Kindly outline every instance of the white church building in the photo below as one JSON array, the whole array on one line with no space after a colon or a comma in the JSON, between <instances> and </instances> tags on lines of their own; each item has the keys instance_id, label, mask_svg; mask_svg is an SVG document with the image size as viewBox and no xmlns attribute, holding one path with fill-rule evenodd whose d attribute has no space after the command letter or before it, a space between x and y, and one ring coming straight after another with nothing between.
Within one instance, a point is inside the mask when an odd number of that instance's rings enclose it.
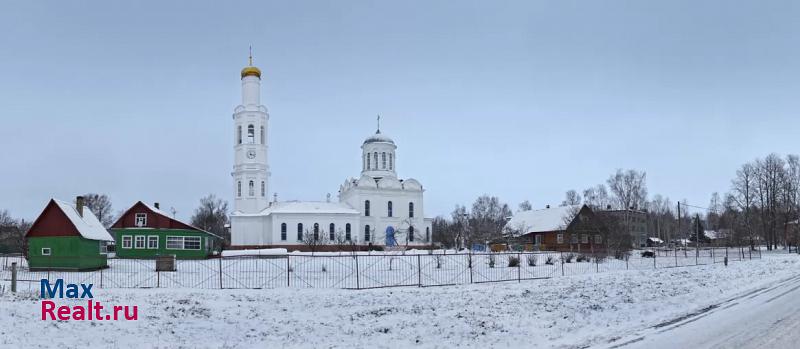
<instances>
[{"instance_id":1,"label":"white church building","mask_svg":"<svg viewBox=\"0 0 800 349\"><path fill-rule=\"evenodd\" d=\"M309 239L319 239L320 243L335 245L344 242L364 248L369 246L420 247L429 245L432 237L431 219L424 217L423 186L413 178L401 179L397 176L397 146L393 140L381 133L380 128L362 143L362 165L360 177L346 179L338 190L338 202L334 202L329 197L327 201L285 201L269 200L268 129L269 115L267 109L260 101L261 70L252 65L252 56L250 64L241 71L242 91L242 104L236 107L233 114L234 128L234 160L233 173L234 210L231 215L231 244L233 248L283 247L293 250L309 246Z\"/></svg>"}]
</instances>

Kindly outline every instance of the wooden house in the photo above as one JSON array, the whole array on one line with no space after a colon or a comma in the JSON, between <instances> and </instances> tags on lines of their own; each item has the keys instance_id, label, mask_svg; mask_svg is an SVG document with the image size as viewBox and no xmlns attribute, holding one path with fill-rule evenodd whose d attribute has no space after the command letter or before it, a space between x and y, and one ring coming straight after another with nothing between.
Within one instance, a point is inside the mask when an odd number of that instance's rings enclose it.
<instances>
[{"instance_id":1,"label":"wooden house","mask_svg":"<svg viewBox=\"0 0 800 349\"><path fill-rule=\"evenodd\" d=\"M518 212L509 220L504 229L506 235L513 236L518 243L526 244L532 244L534 248L543 251L562 251L589 252L598 250L603 248L603 237L601 233L601 227L590 224L595 215L587 205L572 205L538 210L522 211Z\"/></svg>"}]
</instances>

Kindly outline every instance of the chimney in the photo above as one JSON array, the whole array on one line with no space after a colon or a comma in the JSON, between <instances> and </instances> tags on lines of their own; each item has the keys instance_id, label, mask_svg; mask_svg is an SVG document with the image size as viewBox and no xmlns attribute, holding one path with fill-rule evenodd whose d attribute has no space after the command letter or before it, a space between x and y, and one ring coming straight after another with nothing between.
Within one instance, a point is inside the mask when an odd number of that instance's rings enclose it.
<instances>
[{"instance_id":1,"label":"chimney","mask_svg":"<svg viewBox=\"0 0 800 349\"><path fill-rule=\"evenodd\" d=\"M77 196L76 199L76 209L79 215L79 216L83 217L83 211L85 203L84 197L82 196Z\"/></svg>"},{"instance_id":2,"label":"chimney","mask_svg":"<svg viewBox=\"0 0 800 349\"><path fill-rule=\"evenodd\" d=\"M160 210L160 204L157 202L155 202L154 205L155 208Z\"/></svg>"},{"instance_id":3,"label":"chimney","mask_svg":"<svg viewBox=\"0 0 800 349\"><path fill-rule=\"evenodd\" d=\"M550 205L546 205L546 209L550 209Z\"/></svg>"}]
</instances>

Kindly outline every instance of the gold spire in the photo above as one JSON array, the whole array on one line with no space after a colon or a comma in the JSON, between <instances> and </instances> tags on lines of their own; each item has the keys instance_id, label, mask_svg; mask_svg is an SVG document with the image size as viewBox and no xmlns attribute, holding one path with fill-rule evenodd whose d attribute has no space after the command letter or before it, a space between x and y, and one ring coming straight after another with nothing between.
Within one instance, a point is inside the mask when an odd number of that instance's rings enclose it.
<instances>
[{"instance_id":1,"label":"gold spire","mask_svg":"<svg viewBox=\"0 0 800 349\"><path fill-rule=\"evenodd\" d=\"M261 71L257 67L253 66L252 47L253 46L250 46L249 55L249 59L248 66L242 69L241 73L241 77L242 79L246 77L247 76L255 76L259 78L260 80L261 76Z\"/></svg>"}]
</instances>

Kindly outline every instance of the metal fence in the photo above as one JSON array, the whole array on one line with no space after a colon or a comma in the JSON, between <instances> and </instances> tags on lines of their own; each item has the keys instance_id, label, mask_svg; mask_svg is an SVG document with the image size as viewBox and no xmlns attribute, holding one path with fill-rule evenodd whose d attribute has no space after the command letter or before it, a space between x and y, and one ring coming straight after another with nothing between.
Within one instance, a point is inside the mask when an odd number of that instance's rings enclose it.
<instances>
[{"instance_id":1,"label":"metal fence","mask_svg":"<svg viewBox=\"0 0 800 349\"><path fill-rule=\"evenodd\" d=\"M156 271L155 260L110 258L108 268L90 271L29 270L25 257L17 255L0 255L0 279L11 280L11 263L17 263L17 280L37 289L41 279L55 280L62 279L68 283L91 283L100 288L189 288L212 289L256 289L285 287L361 289L410 286L422 287L539 279L622 270L646 270L723 263L726 258L730 262L761 258L760 250L721 247L696 249L662 249L632 252L615 256L598 253L549 252L427 254L345 254L261 256L244 256L217 258L202 260L176 260L176 271Z\"/></svg>"}]
</instances>

